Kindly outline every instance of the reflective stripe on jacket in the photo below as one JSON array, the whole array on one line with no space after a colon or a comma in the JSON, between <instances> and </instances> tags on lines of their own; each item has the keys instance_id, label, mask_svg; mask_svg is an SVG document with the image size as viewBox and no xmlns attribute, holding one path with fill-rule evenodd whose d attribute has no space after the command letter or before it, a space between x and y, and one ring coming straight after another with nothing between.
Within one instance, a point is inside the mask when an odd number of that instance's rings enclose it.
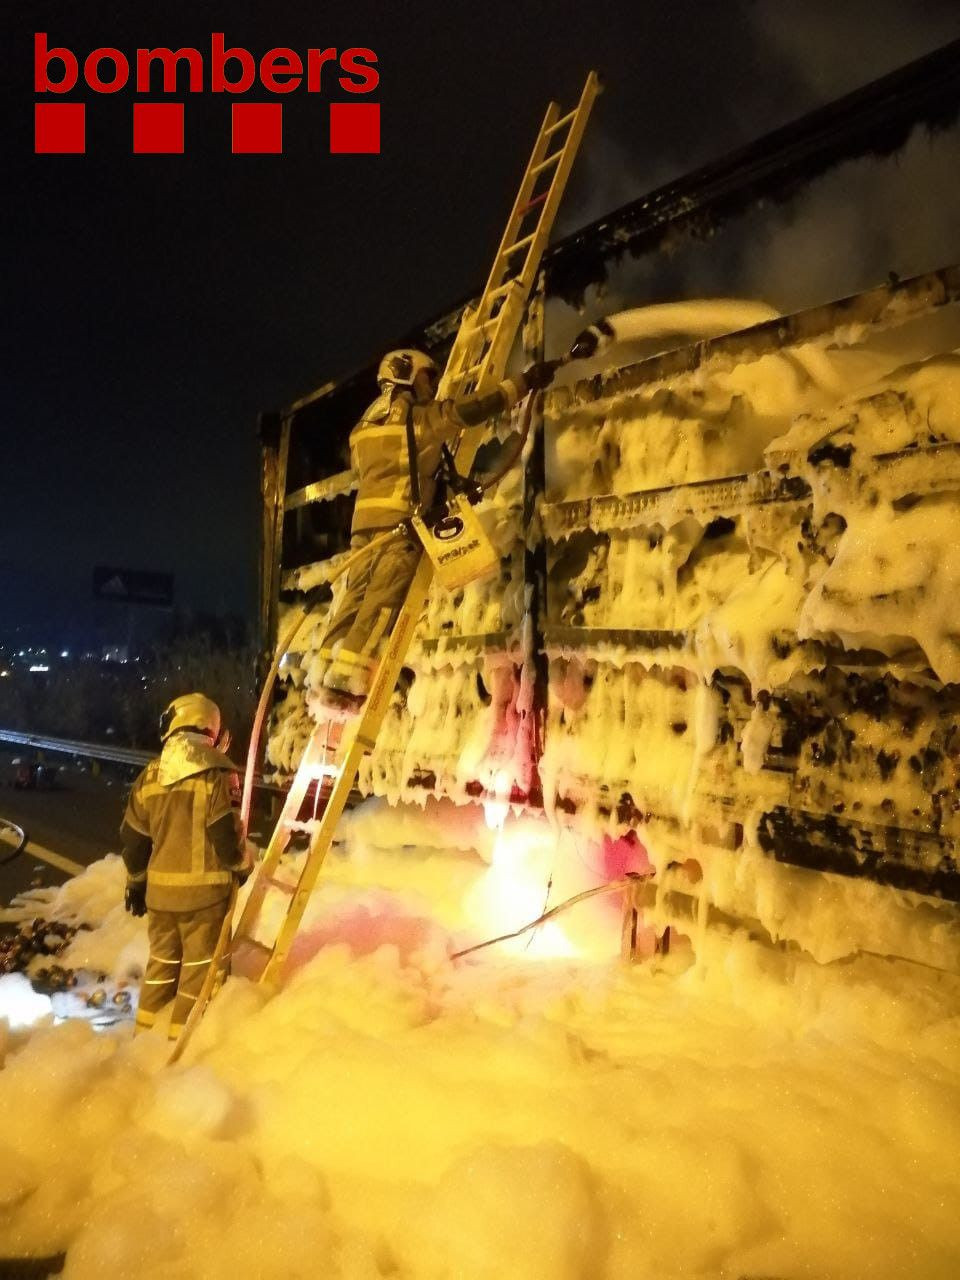
<instances>
[{"instance_id":1,"label":"reflective stripe on jacket","mask_svg":"<svg viewBox=\"0 0 960 1280\"><path fill-rule=\"evenodd\" d=\"M233 869L242 863L238 816L233 803L230 773L221 768L208 769L166 784L159 781L161 760L152 760L133 783L124 818L125 825L151 842L152 848L146 868L147 905L151 910L188 911L211 906L229 895ZM236 861L226 865L218 854L209 829L230 814L236 826ZM132 880L142 877L126 858Z\"/></svg>"},{"instance_id":2,"label":"reflective stripe on jacket","mask_svg":"<svg viewBox=\"0 0 960 1280\"><path fill-rule=\"evenodd\" d=\"M453 442L465 426L476 425L516 404L523 387L506 379L491 393L466 397L458 401L448 400L416 403L408 391L386 392L373 402L350 434L351 463L360 483L352 524L352 533L395 525L412 512L406 428L407 412L412 413L423 504L428 505L433 495L434 475L441 461L443 442Z\"/></svg>"}]
</instances>

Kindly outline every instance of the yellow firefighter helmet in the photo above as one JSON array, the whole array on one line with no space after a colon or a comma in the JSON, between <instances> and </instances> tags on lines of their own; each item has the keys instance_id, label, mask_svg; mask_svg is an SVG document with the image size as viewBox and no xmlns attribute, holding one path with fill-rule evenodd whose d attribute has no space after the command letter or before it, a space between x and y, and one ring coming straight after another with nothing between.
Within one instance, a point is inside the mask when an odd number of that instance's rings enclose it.
<instances>
[{"instance_id":1,"label":"yellow firefighter helmet","mask_svg":"<svg viewBox=\"0 0 960 1280\"><path fill-rule=\"evenodd\" d=\"M180 730L191 729L207 734L214 743L219 739L221 728L221 715L218 705L201 693L190 693L174 699L165 709L160 718L160 734L161 742L165 742L172 734Z\"/></svg>"},{"instance_id":2,"label":"yellow firefighter helmet","mask_svg":"<svg viewBox=\"0 0 960 1280\"><path fill-rule=\"evenodd\" d=\"M382 390L395 386L411 387L417 375L423 370L435 376L439 373L436 363L427 353L414 349L397 349L386 354L381 361L377 373L377 380Z\"/></svg>"}]
</instances>

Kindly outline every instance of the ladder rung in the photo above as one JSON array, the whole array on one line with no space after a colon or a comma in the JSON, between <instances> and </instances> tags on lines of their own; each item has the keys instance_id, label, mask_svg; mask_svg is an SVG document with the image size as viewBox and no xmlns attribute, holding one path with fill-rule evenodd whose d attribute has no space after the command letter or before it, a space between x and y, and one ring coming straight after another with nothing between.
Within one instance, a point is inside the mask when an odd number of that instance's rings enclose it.
<instances>
[{"instance_id":1,"label":"ladder rung","mask_svg":"<svg viewBox=\"0 0 960 1280\"><path fill-rule=\"evenodd\" d=\"M470 334L482 334L489 328L498 322L499 318L499 314L485 320L472 322L469 329Z\"/></svg>"},{"instance_id":2,"label":"ladder rung","mask_svg":"<svg viewBox=\"0 0 960 1280\"><path fill-rule=\"evenodd\" d=\"M481 333L495 321L498 317L494 317L481 321L475 318L471 320L468 331L471 335Z\"/></svg>"},{"instance_id":3,"label":"ladder rung","mask_svg":"<svg viewBox=\"0 0 960 1280\"><path fill-rule=\"evenodd\" d=\"M274 946L263 943L249 935L242 935L244 936L234 938L234 946L241 945L245 947L249 946L266 953L271 956L274 950Z\"/></svg>"},{"instance_id":4,"label":"ladder rung","mask_svg":"<svg viewBox=\"0 0 960 1280\"><path fill-rule=\"evenodd\" d=\"M562 156L563 152L562 148L553 153L530 170L530 176L536 176L558 162Z\"/></svg>"},{"instance_id":5,"label":"ladder rung","mask_svg":"<svg viewBox=\"0 0 960 1280\"><path fill-rule=\"evenodd\" d=\"M292 895L296 891L297 885L269 876L263 876L261 882L269 886Z\"/></svg>"},{"instance_id":6,"label":"ladder rung","mask_svg":"<svg viewBox=\"0 0 960 1280\"><path fill-rule=\"evenodd\" d=\"M319 818L302 821L295 819L288 819L285 825L287 830L292 833L297 832L312 834L319 824Z\"/></svg>"},{"instance_id":7,"label":"ladder rung","mask_svg":"<svg viewBox=\"0 0 960 1280\"><path fill-rule=\"evenodd\" d=\"M484 297L484 301L489 301L507 293L513 288L516 282L513 277L501 285L487 292Z\"/></svg>"},{"instance_id":8,"label":"ladder rung","mask_svg":"<svg viewBox=\"0 0 960 1280\"><path fill-rule=\"evenodd\" d=\"M524 216L537 206L545 202L549 194L549 189L534 198L519 210L519 215Z\"/></svg>"},{"instance_id":9,"label":"ladder rung","mask_svg":"<svg viewBox=\"0 0 960 1280\"><path fill-rule=\"evenodd\" d=\"M544 136L549 136L573 121L577 114L577 108L575 108L566 115L562 117L551 126L544 131Z\"/></svg>"},{"instance_id":10,"label":"ladder rung","mask_svg":"<svg viewBox=\"0 0 960 1280\"><path fill-rule=\"evenodd\" d=\"M519 240L504 250L501 256L505 259L511 256L519 250L529 245L535 238L537 232L533 232Z\"/></svg>"}]
</instances>

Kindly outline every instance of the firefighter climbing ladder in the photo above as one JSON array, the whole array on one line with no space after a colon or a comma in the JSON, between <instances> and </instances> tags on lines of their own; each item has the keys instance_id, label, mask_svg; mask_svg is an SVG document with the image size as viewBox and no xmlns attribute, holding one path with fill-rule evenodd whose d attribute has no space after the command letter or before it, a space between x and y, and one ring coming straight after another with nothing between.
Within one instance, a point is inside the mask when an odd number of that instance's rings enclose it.
<instances>
[{"instance_id":1,"label":"firefighter climbing ladder","mask_svg":"<svg viewBox=\"0 0 960 1280\"><path fill-rule=\"evenodd\" d=\"M412 585L394 627L358 723L344 731L335 766L328 763L329 724L319 724L304 752L235 932L232 944L245 951L245 971L258 971L261 982L278 981L355 780L363 755L372 751L428 592L434 570L427 555L422 554ZM576 107L563 116L557 103L549 104L479 303L464 315L437 392L440 398L455 398L469 393L490 391L502 379L585 127L600 86L596 72L589 73ZM325 777L330 779L330 792L319 820L309 824L310 840L297 883L293 886L274 877L293 832L303 827L297 820L312 781L319 792ZM291 897L273 944L263 944L252 936L267 892L273 886ZM459 472L468 475L485 430L483 425L463 430L455 453ZM174 1051L178 1058L215 987L213 965L208 989L202 993Z\"/></svg>"}]
</instances>

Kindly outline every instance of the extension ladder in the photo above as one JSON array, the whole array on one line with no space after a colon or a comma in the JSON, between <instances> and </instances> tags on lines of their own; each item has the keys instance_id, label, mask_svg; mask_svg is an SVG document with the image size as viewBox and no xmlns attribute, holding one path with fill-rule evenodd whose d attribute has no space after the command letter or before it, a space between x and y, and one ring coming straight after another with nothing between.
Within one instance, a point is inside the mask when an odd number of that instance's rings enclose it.
<instances>
[{"instance_id":1,"label":"extension ladder","mask_svg":"<svg viewBox=\"0 0 960 1280\"><path fill-rule=\"evenodd\" d=\"M429 558L423 554L379 665L370 692L357 721L344 730L334 765L329 761L329 723L319 723L304 752L232 939L235 952L243 951L244 971L270 984L278 981L351 791L364 753L372 752L429 590L433 572ZM596 72L589 73L576 107L562 116L556 103L549 104L479 303L463 317L438 389L438 398L456 398L474 392L490 392L502 379L583 133L600 85ZM311 783L316 782L318 795L326 777L331 787L319 819L306 825L311 837L296 884L275 878L280 861L294 832L305 828L297 819ZM253 936L263 903L271 887L289 895L286 913L273 942L266 944ZM486 429L483 424L462 431L455 452L460 474L468 474ZM178 1056L216 986L212 965L210 990L200 996L174 1053Z\"/></svg>"},{"instance_id":2,"label":"extension ladder","mask_svg":"<svg viewBox=\"0 0 960 1280\"><path fill-rule=\"evenodd\" d=\"M589 73L577 106L561 117L558 103L549 104L479 303L474 311L464 314L438 389L438 398L444 399L490 389L490 385L500 381L524 313L566 184L594 101L601 88L596 72ZM470 467L465 464L458 468L465 475Z\"/></svg>"}]
</instances>

